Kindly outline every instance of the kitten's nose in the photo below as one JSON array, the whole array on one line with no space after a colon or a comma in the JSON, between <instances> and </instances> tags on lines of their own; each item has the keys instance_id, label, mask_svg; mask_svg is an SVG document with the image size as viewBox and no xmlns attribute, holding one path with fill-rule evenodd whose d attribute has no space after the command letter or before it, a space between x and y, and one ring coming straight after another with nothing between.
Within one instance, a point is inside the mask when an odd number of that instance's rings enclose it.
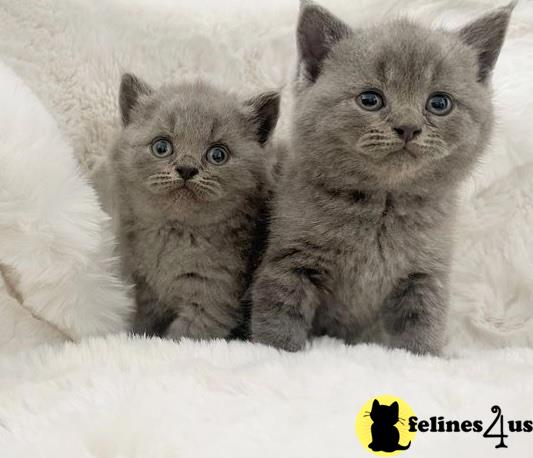
<instances>
[{"instance_id":1,"label":"kitten's nose","mask_svg":"<svg viewBox=\"0 0 533 458\"><path fill-rule=\"evenodd\" d=\"M176 167L176 170L183 180L187 180L193 177L199 173L198 169L194 167L181 166L177 166L179 167Z\"/></svg>"},{"instance_id":2,"label":"kitten's nose","mask_svg":"<svg viewBox=\"0 0 533 458\"><path fill-rule=\"evenodd\" d=\"M402 125L392 129L406 142L406 143L411 141L415 138L421 133L421 129L417 126L413 125Z\"/></svg>"}]
</instances>

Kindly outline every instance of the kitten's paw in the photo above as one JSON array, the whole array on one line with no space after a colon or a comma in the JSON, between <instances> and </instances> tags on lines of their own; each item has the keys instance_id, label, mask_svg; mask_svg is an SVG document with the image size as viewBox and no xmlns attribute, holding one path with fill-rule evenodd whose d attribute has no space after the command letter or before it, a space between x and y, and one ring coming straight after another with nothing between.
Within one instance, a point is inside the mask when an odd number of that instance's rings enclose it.
<instances>
[{"instance_id":1,"label":"kitten's paw","mask_svg":"<svg viewBox=\"0 0 533 458\"><path fill-rule=\"evenodd\" d=\"M251 341L263 344L287 351L292 352L296 352L304 349L307 341L308 334L304 323L297 320L293 320L289 318L281 320L279 316L272 321L263 319L260 320L256 317L252 319L252 334Z\"/></svg>"},{"instance_id":2,"label":"kitten's paw","mask_svg":"<svg viewBox=\"0 0 533 458\"><path fill-rule=\"evenodd\" d=\"M164 336L166 338L177 341L182 340L180 339L189 337L190 322L185 322L184 320L177 318L170 324L165 333Z\"/></svg>"},{"instance_id":3,"label":"kitten's paw","mask_svg":"<svg viewBox=\"0 0 533 458\"><path fill-rule=\"evenodd\" d=\"M283 336L278 334L268 333L258 333L252 335L252 342L259 343L290 352L296 352L304 349L307 340L306 336L301 337L297 336L288 336L290 335Z\"/></svg>"},{"instance_id":4,"label":"kitten's paw","mask_svg":"<svg viewBox=\"0 0 533 458\"><path fill-rule=\"evenodd\" d=\"M227 337L228 331L222 328L208 327L184 317L179 317L172 322L165 333L164 337L173 340L178 341L184 338L195 340L222 339Z\"/></svg>"},{"instance_id":5,"label":"kitten's paw","mask_svg":"<svg viewBox=\"0 0 533 458\"><path fill-rule=\"evenodd\" d=\"M403 349L418 355L424 355L441 356L444 345L444 338L440 335L432 335L431 330L423 329L413 329L409 334L389 336L385 337L385 342L388 347L393 348Z\"/></svg>"}]
</instances>

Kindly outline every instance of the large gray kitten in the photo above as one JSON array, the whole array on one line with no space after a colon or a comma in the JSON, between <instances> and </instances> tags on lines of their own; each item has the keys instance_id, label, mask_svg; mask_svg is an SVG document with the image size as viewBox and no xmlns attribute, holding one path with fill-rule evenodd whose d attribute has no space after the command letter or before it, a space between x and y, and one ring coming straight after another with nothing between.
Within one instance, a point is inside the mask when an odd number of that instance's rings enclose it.
<instances>
[{"instance_id":1,"label":"large gray kitten","mask_svg":"<svg viewBox=\"0 0 533 458\"><path fill-rule=\"evenodd\" d=\"M137 310L134 332L161 335L173 338L226 338L241 332L245 317L241 299L248 286L260 247L261 223L268 191L265 145L278 119L279 96L276 92L263 94L247 102L241 102L234 96L201 82L166 86L154 90L133 75L125 74L120 89L120 105L124 127L111 155L111 168L118 199L121 252L126 273L136 286Z\"/></svg>"},{"instance_id":2,"label":"large gray kitten","mask_svg":"<svg viewBox=\"0 0 533 458\"><path fill-rule=\"evenodd\" d=\"M448 296L448 278L451 249L450 240L458 186L475 165L489 140L493 119L489 79L504 39L512 7L499 9L457 31L430 30L405 19L366 29L352 29L317 5L303 1L297 32L299 65L293 123L292 154L275 204L269 246L252 288L252 340L294 351L303 348L309 335L330 335L352 342L377 342L419 353L438 353L443 346Z\"/></svg>"}]
</instances>

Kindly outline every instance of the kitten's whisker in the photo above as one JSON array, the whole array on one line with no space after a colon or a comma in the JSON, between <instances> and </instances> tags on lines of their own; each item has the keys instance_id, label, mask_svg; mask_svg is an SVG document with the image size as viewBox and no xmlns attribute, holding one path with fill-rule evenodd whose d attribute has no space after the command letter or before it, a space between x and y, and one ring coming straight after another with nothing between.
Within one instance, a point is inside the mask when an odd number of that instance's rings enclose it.
<instances>
[{"instance_id":1,"label":"kitten's whisker","mask_svg":"<svg viewBox=\"0 0 533 458\"><path fill-rule=\"evenodd\" d=\"M386 146L391 146L391 144L387 143L366 143L359 145L362 147L369 147L374 148Z\"/></svg>"},{"instance_id":2,"label":"kitten's whisker","mask_svg":"<svg viewBox=\"0 0 533 458\"><path fill-rule=\"evenodd\" d=\"M147 181L162 180L170 179L174 179L174 177L172 175L168 174L157 174L159 175L154 175L149 177Z\"/></svg>"},{"instance_id":3,"label":"kitten's whisker","mask_svg":"<svg viewBox=\"0 0 533 458\"><path fill-rule=\"evenodd\" d=\"M205 197L207 198L220 196L221 189L220 185L215 186L214 183L211 186L199 180L194 182L191 182L190 187L200 198Z\"/></svg>"},{"instance_id":4,"label":"kitten's whisker","mask_svg":"<svg viewBox=\"0 0 533 458\"><path fill-rule=\"evenodd\" d=\"M151 184L168 183L173 182L171 183L178 182L181 180L171 179L160 179L158 180L151 180L150 182Z\"/></svg>"},{"instance_id":5,"label":"kitten's whisker","mask_svg":"<svg viewBox=\"0 0 533 458\"><path fill-rule=\"evenodd\" d=\"M147 181L170 180L174 180L178 179L174 176L172 175L152 175L154 176L149 177Z\"/></svg>"},{"instance_id":6,"label":"kitten's whisker","mask_svg":"<svg viewBox=\"0 0 533 458\"><path fill-rule=\"evenodd\" d=\"M222 189L221 188L221 186L217 181L205 179L197 183L200 186L213 191Z\"/></svg>"},{"instance_id":7,"label":"kitten's whisker","mask_svg":"<svg viewBox=\"0 0 533 458\"><path fill-rule=\"evenodd\" d=\"M198 181L198 183L205 184L211 184L220 185L219 182L211 178L207 178L203 177L205 178L200 178Z\"/></svg>"},{"instance_id":8,"label":"kitten's whisker","mask_svg":"<svg viewBox=\"0 0 533 458\"><path fill-rule=\"evenodd\" d=\"M176 181L170 181L168 182L162 182L154 183L150 184L151 187L156 188L167 188L172 187L178 184L178 182Z\"/></svg>"}]
</instances>

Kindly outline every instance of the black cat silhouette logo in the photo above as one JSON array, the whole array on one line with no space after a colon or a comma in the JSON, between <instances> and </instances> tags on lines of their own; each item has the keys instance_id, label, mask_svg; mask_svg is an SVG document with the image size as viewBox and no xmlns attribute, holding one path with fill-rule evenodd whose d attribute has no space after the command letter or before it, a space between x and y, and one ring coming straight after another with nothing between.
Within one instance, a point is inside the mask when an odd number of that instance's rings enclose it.
<instances>
[{"instance_id":1,"label":"black cat silhouette logo","mask_svg":"<svg viewBox=\"0 0 533 458\"><path fill-rule=\"evenodd\" d=\"M374 399L370 416L373 421L371 428L372 442L367 446L372 450L376 452L385 452L389 453L409 449L411 442L404 446L399 444L400 434L395 425L399 422L405 421L399 417L399 405L396 400L389 406L381 405L377 399Z\"/></svg>"},{"instance_id":2,"label":"black cat silhouette logo","mask_svg":"<svg viewBox=\"0 0 533 458\"><path fill-rule=\"evenodd\" d=\"M356 421L356 433L363 447L373 454L380 456L391 456L396 455L410 448L412 442L416 433L409 430L408 419L415 414L408 404L396 397L388 395L383 395L370 399L361 410L358 415Z\"/></svg>"}]
</instances>

